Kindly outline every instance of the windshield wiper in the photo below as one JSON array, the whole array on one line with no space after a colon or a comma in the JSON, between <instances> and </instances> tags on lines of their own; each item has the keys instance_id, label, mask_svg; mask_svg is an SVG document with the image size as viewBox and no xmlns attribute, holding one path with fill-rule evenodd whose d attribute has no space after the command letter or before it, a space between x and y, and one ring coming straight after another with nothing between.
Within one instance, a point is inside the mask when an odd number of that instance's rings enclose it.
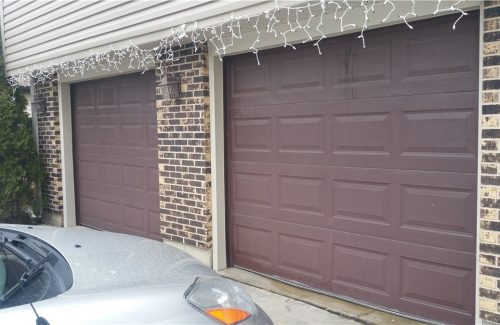
<instances>
[{"instance_id":1,"label":"windshield wiper","mask_svg":"<svg viewBox=\"0 0 500 325\"><path fill-rule=\"evenodd\" d=\"M37 277L44 268L44 264L48 262L54 263L54 258L58 259L51 253L50 253L44 257L37 263L22 274L20 278L14 286L13 286L6 292L0 296L0 305L4 304L7 301L22 288L26 285L30 283L33 279Z\"/></svg>"}]
</instances>

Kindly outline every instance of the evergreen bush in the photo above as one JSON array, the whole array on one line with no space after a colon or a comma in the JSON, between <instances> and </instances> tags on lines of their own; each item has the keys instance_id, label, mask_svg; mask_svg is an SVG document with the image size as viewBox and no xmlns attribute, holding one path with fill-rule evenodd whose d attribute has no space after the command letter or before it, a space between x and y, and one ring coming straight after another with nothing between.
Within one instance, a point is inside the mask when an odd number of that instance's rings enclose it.
<instances>
[{"instance_id":1,"label":"evergreen bush","mask_svg":"<svg viewBox=\"0 0 500 325\"><path fill-rule=\"evenodd\" d=\"M14 101L12 90L3 78L0 82L0 222L15 223L36 223L41 215L42 209L41 187L44 177L44 172L36 148L33 136L31 119L25 111L26 99L17 90L14 94Z\"/></svg>"}]
</instances>

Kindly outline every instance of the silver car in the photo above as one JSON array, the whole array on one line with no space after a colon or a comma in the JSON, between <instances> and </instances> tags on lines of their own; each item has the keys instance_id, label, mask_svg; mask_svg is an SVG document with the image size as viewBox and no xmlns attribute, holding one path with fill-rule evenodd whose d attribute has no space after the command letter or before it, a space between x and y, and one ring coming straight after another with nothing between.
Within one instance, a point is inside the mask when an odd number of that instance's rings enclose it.
<instances>
[{"instance_id":1,"label":"silver car","mask_svg":"<svg viewBox=\"0 0 500 325\"><path fill-rule=\"evenodd\" d=\"M185 253L169 245L144 238L89 229L84 227L62 228L46 226L0 225L0 324L51 324L265 324L272 324L270 319L239 285L220 276Z\"/></svg>"}]
</instances>

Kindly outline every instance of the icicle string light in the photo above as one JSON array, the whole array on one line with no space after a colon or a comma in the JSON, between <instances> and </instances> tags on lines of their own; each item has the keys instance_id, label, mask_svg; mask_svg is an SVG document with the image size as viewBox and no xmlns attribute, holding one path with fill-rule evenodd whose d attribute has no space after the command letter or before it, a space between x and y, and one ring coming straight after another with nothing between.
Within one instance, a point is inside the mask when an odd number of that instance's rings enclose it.
<instances>
[{"instance_id":1,"label":"icicle string light","mask_svg":"<svg viewBox=\"0 0 500 325\"><path fill-rule=\"evenodd\" d=\"M145 71L159 60L176 61L175 50L187 43L192 43L196 53L203 44L210 43L222 61L228 49L247 41L249 51L255 54L258 66L260 65L259 52L259 44L264 33L281 40L284 47L296 48L290 40L292 34L300 33L294 39L302 39L304 43L317 38L312 44L322 54L320 46L321 41L326 38L325 31L325 22L336 25L341 32L351 28L359 28L362 47L366 46L365 33L374 14L376 4L378 11L383 10L382 24L387 22L394 14L398 6L403 5L408 11L398 17L411 29L413 29L408 20L417 17L415 10L416 0L341 0L320 0L297 6L280 6L279 1L275 0L273 7L263 12L252 15L231 16L217 24L201 27L196 21L171 28L167 36L161 39L156 47L149 49L142 49L131 42L125 47L117 49L111 47L106 51L98 53L90 52L88 57L74 60L66 56L60 63L52 62L43 66L32 66L9 77L9 83L15 88L19 86L28 86L31 82L42 83L57 78L82 76L93 71L118 71L128 61L128 69L137 69ZM453 31L461 19L468 14L457 6L467 0L454 0L449 8L443 5L443 0L436 0L434 15L448 12L461 14L452 25ZM361 22L360 26L345 21L350 13L350 18Z\"/></svg>"}]
</instances>

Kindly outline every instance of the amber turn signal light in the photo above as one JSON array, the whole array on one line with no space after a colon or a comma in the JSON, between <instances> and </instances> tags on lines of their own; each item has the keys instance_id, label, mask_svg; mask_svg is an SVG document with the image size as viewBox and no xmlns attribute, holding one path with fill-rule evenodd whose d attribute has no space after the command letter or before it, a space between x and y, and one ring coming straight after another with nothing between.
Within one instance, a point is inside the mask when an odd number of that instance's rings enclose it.
<instances>
[{"instance_id":1,"label":"amber turn signal light","mask_svg":"<svg viewBox=\"0 0 500 325\"><path fill-rule=\"evenodd\" d=\"M215 319L222 323L226 325L233 325L237 324L242 321L243 321L251 316L251 314L243 310L236 308L211 308L205 310L205 314L206 313Z\"/></svg>"}]
</instances>

